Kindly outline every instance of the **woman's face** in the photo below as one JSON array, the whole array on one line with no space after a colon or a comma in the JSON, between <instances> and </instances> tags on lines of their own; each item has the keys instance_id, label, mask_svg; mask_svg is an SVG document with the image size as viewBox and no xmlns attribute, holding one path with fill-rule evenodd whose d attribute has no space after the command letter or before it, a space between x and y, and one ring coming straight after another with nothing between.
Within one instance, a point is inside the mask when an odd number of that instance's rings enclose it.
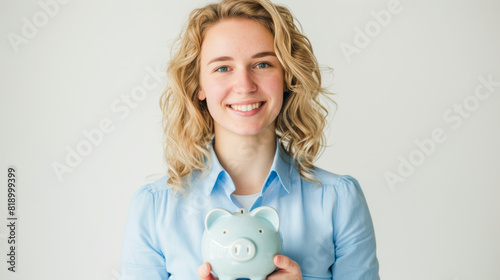
<instances>
[{"instance_id":1,"label":"woman's face","mask_svg":"<svg viewBox=\"0 0 500 280\"><path fill-rule=\"evenodd\" d=\"M256 21L245 19L226 19L207 29L201 50L200 71L200 90L198 96L200 100L206 100L209 112L214 120L215 137L233 134L246 136L257 135L264 132L274 131L275 127L274 122L280 111L283 103L284 81L282 66L276 56L273 44L273 35Z\"/></svg>"}]
</instances>

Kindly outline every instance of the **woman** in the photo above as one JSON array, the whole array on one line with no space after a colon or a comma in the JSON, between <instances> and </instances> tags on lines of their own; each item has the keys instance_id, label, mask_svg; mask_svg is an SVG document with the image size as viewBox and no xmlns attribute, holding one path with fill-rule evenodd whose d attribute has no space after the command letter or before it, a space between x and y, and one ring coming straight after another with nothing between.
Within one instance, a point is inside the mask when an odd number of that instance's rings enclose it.
<instances>
[{"instance_id":1,"label":"woman","mask_svg":"<svg viewBox=\"0 0 500 280\"><path fill-rule=\"evenodd\" d=\"M168 87L161 99L166 137L165 157L169 167L168 176L137 191L132 200L123 241L121 265L122 279L216 279L210 272L210 265L203 262L201 255L201 241L204 228L204 217L212 208L219 207L234 212L243 207L248 210L265 205L275 208L280 216L280 232L282 240L282 254L275 257L274 262L278 269L266 279L333 279L337 280L378 279L378 262L376 256L374 231L367 205L359 185L353 177L336 175L314 167L313 162L324 142L325 108L319 104L318 97L326 92L321 86L320 72L309 41L297 28L289 10L265 0L224 0L218 3L194 10L174 52L168 70Z\"/></svg>"}]
</instances>

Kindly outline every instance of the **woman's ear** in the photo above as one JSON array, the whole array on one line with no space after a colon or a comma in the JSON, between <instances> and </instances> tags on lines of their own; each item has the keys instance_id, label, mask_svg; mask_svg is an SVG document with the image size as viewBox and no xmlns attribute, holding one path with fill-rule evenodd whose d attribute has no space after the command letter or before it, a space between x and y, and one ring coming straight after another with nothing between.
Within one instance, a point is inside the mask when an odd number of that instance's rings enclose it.
<instances>
[{"instance_id":1,"label":"woman's ear","mask_svg":"<svg viewBox=\"0 0 500 280\"><path fill-rule=\"evenodd\" d=\"M203 90L200 89L198 93L198 99L201 100L201 101L206 99L206 96Z\"/></svg>"}]
</instances>

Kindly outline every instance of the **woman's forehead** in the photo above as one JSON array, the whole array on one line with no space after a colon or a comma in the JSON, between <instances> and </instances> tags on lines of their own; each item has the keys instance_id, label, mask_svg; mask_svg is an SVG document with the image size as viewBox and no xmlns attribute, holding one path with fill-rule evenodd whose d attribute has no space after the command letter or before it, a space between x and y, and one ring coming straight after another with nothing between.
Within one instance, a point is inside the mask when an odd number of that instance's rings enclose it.
<instances>
[{"instance_id":1,"label":"woman's forehead","mask_svg":"<svg viewBox=\"0 0 500 280\"><path fill-rule=\"evenodd\" d=\"M270 31L265 28L258 21L247 19L227 19L217 23L208 29L203 42L201 51L202 59L206 62L214 57L224 57L222 56L233 57L246 56L251 57L258 53L269 52L274 52L274 38Z\"/></svg>"}]
</instances>

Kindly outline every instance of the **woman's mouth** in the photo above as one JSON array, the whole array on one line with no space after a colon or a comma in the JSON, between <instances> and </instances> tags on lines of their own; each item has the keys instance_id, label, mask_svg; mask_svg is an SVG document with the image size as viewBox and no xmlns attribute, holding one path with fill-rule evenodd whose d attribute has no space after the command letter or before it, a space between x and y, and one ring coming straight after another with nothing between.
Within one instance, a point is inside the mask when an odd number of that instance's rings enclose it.
<instances>
[{"instance_id":1,"label":"woman's mouth","mask_svg":"<svg viewBox=\"0 0 500 280\"><path fill-rule=\"evenodd\" d=\"M256 102L256 103L244 105L229 105L230 108L237 111L246 112L251 111L257 109L262 106L264 102Z\"/></svg>"}]
</instances>

